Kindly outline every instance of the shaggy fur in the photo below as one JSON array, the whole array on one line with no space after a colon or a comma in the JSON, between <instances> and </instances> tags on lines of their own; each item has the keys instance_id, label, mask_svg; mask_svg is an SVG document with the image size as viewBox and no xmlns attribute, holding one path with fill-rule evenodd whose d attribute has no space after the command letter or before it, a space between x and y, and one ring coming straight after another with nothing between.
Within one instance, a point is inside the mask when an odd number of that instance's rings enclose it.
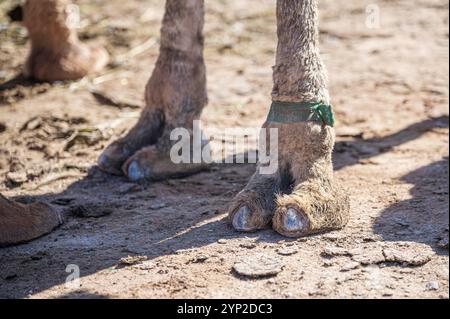
<instances>
[{"instance_id":1,"label":"shaggy fur","mask_svg":"<svg viewBox=\"0 0 450 319\"><path fill-rule=\"evenodd\" d=\"M41 203L35 203L28 205L12 202L4 197L0 193L0 247L26 242L32 240L48 233L61 224L62 222L61 216L48 205Z\"/></svg>"},{"instance_id":2,"label":"shaggy fur","mask_svg":"<svg viewBox=\"0 0 450 319\"><path fill-rule=\"evenodd\" d=\"M279 129L279 147L280 169L288 175L283 178L293 182L292 187L284 194L277 197L277 206L273 220L273 229L286 236L296 237L329 230L342 228L348 222L349 206L349 200L346 194L333 178L332 152L335 140L334 129L328 126L312 123L286 124L271 123L267 126ZM297 213L299 218L307 221L303 228L293 230L286 227L287 212L290 208ZM292 136L300 137L300 141L292 138Z\"/></svg>"},{"instance_id":3,"label":"shaggy fur","mask_svg":"<svg viewBox=\"0 0 450 319\"><path fill-rule=\"evenodd\" d=\"M24 24L28 30L29 36L31 40L31 50L24 69L24 75L30 77L43 81L54 81L75 80L83 77L90 73L100 71L108 62L108 54L103 48L92 48L80 42L77 37L76 31L68 26L67 20L69 0L27 0L23 9L23 14Z\"/></svg>"}]
</instances>

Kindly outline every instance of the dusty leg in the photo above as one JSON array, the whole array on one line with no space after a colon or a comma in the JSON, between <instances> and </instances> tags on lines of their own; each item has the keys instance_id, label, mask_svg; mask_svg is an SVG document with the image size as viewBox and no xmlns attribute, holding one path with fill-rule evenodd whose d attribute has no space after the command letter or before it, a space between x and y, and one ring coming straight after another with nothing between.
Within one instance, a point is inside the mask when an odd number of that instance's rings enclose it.
<instances>
[{"instance_id":1,"label":"dusty leg","mask_svg":"<svg viewBox=\"0 0 450 319\"><path fill-rule=\"evenodd\" d=\"M71 0L27 0L23 9L24 17L24 24L28 30L31 41L31 50L25 66L24 75L43 81L56 81L73 80L81 78L88 74L100 71L108 62L108 54L104 49L100 48L89 47L79 41L75 29L71 25L70 8Z\"/></svg>"},{"instance_id":2,"label":"dusty leg","mask_svg":"<svg viewBox=\"0 0 450 319\"><path fill-rule=\"evenodd\" d=\"M265 127L279 129L279 174L283 180L292 181L292 185L282 194L277 194L272 227L281 234L291 237L297 237L342 227L348 222L349 200L346 194L333 179L332 152L335 140L334 128L321 122L297 122L291 123L273 120L266 123ZM306 103L330 104L327 83L326 71L321 59L318 47L318 13L317 0L277 0L278 35L279 40L276 65L274 69L274 86L272 97L275 102ZM264 209L254 208L253 215L265 216ZM251 188L262 197L266 195L250 183L246 188ZM241 207L252 207L252 202L250 198L245 205L241 203ZM230 210L230 216L236 220L235 210ZM247 218L247 224L255 220L255 216ZM242 212L242 216L248 216Z\"/></svg>"},{"instance_id":3,"label":"dusty leg","mask_svg":"<svg viewBox=\"0 0 450 319\"><path fill-rule=\"evenodd\" d=\"M184 1L166 0L166 9L161 32L161 43L160 54L153 73L146 87L146 106L137 125L123 138L110 145L99 158L99 165L101 169L114 174L120 174L122 170L131 180L154 179L160 179L193 173L203 168L203 165L188 164L184 165L173 164L169 157L171 145L170 136L171 131L175 128L181 127L189 130L193 130L193 121L199 118L203 108L207 104L206 83L206 72L203 55L204 0L188 0Z\"/></svg>"},{"instance_id":4,"label":"dusty leg","mask_svg":"<svg viewBox=\"0 0 450 319\"><path fill-rule=\"evenodd\" d=\"M22 243L32 240L48 233L61 224L62 220L61 216L48 205L41 203L36 203L28 205L13 202L7 199L0 194L0 247L5 246Z\"/></svg>"}]
</instances>

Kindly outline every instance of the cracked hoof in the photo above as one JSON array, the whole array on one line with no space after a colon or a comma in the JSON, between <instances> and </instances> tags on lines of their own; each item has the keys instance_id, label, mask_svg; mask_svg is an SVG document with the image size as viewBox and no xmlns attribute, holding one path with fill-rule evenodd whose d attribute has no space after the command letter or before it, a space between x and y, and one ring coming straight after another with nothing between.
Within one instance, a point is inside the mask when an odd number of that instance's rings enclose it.
<instances>
[{"instance_id":1,"label":"cracked hoof","mask_svg":"<svg viewBox=\"0 0 450 319\"><path fill-rule=\"evenodd\" d=\"M70 45L60 53L56 54L49 52L40 51L32 52L26 64L24 75L40 81L46 81L50 82L78 80L92 73L97 73L103 69L109 62L109 55L105 49L101 48L93 47L80 43L76 43Z\"/></svg>"},{"instance_id":2,"label":"cracked hoof","mask_svg":"<svg viewBox=\"0 0 450 319\"><path fill-rule=\"evenodd\" d=\"M285 236L290 237L298 237L302 236L307 235L310 229L310 222L308 218L304 213L300 212L292 208L289 208L286 213L282 215L279 223L274 223L274 227L276 231Z\"/></svg>"},{"instance_id":3,"label":"cracked hoof","mask_svg":"<svg viewBox=\"0 0 450 319\"><path fill-rule=\"evenodd\" d=\"M242 205L236 212L233 217L232 224L234 228L238 231L243 232L249 232L257 230L257 229L251 222L251 215L252 213L250 209L247 205Z\"/></svg>"}]
</instances>

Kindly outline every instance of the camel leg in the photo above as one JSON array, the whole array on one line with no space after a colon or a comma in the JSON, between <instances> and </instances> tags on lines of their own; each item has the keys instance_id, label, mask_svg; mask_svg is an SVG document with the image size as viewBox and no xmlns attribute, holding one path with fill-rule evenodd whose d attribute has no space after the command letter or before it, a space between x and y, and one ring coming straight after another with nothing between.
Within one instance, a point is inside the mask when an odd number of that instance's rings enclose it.
<instances>
[{"instance_id":1,"label":"camel leg","mask_svg":"<svg viewBox=\"0 0 450 319\"><path fill-rule=\"evenodd\" d=\"M281 190L281 182L278 174L270 175L263 175L257 172L253 176L247 185L234 199L229 209L229 218L234 228L239 231L244 232L251 232L266 228L270 224L273 214L275 208L276 196Z\"/></svg>"},{"instance_id":2,"label":"camel leg","mask_svg":"<svg viewBox=\"0 0 450 319\"><path fill-rule=\"evenodd\" d=\"M26 205L10 201L0 194L0 247L22 243L30 241L46 234L50 232L62 223L62 219L60 214L47 205L42 203L35 203Z\"/></svg>"},{"instance_id":3,"label":"camel leg","mask_svg":"<svg viewBox=\"0 0 450 319\"><path fill-rule=\"evenodd\" d=\"M170 139L171 132L176 128L182 128L192 131L193 127L193 121L199 118L204 107L207 103L206 82L206 71L203 55L204 0L167 0L165 14L161 31L161 40L160 53L155 68L146 88L146 106L138 122L124 137L113 143L106 149L100 157L98 162L100 169L113 174L126 174L132 181L162 179L175 176L192 174L204 168L204 164L174 164L171 160L169 154L173 143Z\"/></svg>"},{"instance_id":4,"label":"camel leg","mask_svg":"<svg viewBox=\"0 0 450 319\"><path fill-rule=\"evenodd\" d=\"M267 209L275 208L271 211L273 228L283 236L298 237L324 231L342 228L347 223L349 216L349 198L333 178L332 153L335 141L335 133L331 123L317 120L297 120L291 115L285 118L270 117L263 127L278 129L278 154L279 158L278 179L274 179L263 188L250 182L244 192L252 192L254 198L268 198L266 193L272 190L279 190L277 180L290 181L291 185L273 196L273 203L267 200L264 205L254 205L255 201L250 197L244 201L240 194L232 204L229 215L232 223L236 229L243 230L238 224L244 224L246 229L260 228L262 219L269 225ZM272 94L273 101L279 106L290 105L299 108L299 105L318 103L329 105L330 101L327 85L327 73L320 57L318 35L318 11L317 0L277 0L278 42L276 65L274 69L274 86ZM257 176L252 178L263 180L264 176Z\"/></svg>"},{"instance_id":5,"label":"camel leg","mask_svg":"<svg viewBox=\"0 0 450 319\"><path fill-rule=\"evenodd\" d=\"M24 24L28 31L31 42L31 49L24 70L24 75L42 81L60 81L80 79L90 73L94 73L100 71L107 64L109 59L106 51L102 48L97 48L91 47L82 43L78 40L77 34L70 22L70 0L27 0L23 9L23 14Z\"/></svg>"}]
</instances>

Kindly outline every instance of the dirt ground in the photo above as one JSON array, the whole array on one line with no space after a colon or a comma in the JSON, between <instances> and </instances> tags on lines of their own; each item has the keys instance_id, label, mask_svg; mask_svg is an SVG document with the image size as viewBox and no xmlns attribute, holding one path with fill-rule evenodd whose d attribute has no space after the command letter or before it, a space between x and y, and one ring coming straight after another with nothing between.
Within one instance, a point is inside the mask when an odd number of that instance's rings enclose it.
<instances>
[{"instance_id":1,"label":"dirt ground","mask_svg":"<svg viewBox=\"0 0 450 319\"><path fill-rule=\"evenodd\" d=\"M28 47L25 30L18 24L9 22L4 14L16 1L0 0L0 193L24 202L42 200L52 203L64 213L65 223L53 233L31 243L0 250L0 298L368 298L449 298L448 221L449 41L448 0L320 1L322 50L330 73L330 88L337 115L337 143L334 157L336 176L351 193L351 221L344 230L297 240L285 239L270 229L252 234L239 234L227 224L225 212L230 201L242 188L255 169L254 165L215 165L211 170L185 179L147 184L132 184L124 178L108 176L95 167L96 158L107 144L134 124L143 104L144 87L157 57L160 22L163 12L163 0L79 0L82 16L80 36L84 41L106 46L115 60L104 73L73 83L37 84L14 78L20 72ZM229 127L259 127L263 122L270 104L271 74L276 45L275 0L259 0L256 5L237 0L207 0L206 49L210 101L202 119L207 132L219 131ZM284 267L275 277L252 279L237 275L233 268L236 262L258 257L278 259ZM380 7L381 26L368 29L366 7L374 2ZM64 285L71 269L68 265L78 265L81 278L79 287ZM122 259L129 256L145 256L144 260L127 265Z\"/></svg>"}]
</instances>

